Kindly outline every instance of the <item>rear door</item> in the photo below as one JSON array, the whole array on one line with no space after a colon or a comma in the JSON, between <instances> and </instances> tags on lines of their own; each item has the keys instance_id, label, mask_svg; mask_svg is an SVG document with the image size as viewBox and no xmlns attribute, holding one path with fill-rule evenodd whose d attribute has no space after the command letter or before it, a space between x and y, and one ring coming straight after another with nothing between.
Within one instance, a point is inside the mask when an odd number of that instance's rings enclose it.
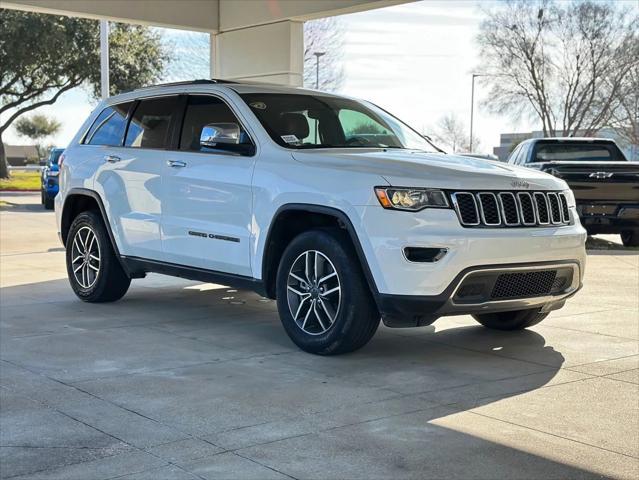
<instances>
[{"instance_id":1,"label":"rear door","mask_svg":"<svg viewBox=\"0 0 639 480\"><path fill-rule=\"evenodd\" d=\"M167 154L163 179L164 184L162 226L162 239L166 261L173 263L251 277L249 242L252 222L252 177L255 161L255 149L249 136L238 117L221 97L208 94L188 95L185 101L182 125L174 145L175 149ZM223 145L213 148L200 146L200 136L203 126L217 123L240 125L242 145Z\"/></svg>"},{"instance_id":2,"label":"rear door","mask_svg":"<svg viewBox=\"0 0 639 480\"><path fill-rule=\"evenodd\" d=\"M171 122L178 103L178 97L174 95L143 99L128 105L128 124L123 131L123 141L116 146L110 146L103 151L103 160L95 178L95 189L103 198L108 217L119 243L118 247L123 255L151 259L162 260L162 247L160 230L161 212L162 175L166 158L166 149L169 144ZM121 128L118 123L118 133ZM99 137L99 130L95 135Z\"/></svg>"}]
</instances>

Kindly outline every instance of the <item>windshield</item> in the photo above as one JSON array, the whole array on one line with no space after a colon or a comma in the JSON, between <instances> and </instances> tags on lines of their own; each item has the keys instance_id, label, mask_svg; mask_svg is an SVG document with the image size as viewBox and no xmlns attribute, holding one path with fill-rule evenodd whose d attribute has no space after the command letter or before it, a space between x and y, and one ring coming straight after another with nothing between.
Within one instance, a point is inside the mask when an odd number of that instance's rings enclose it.
<instances>
[{"instance_id":1,"label":"windshield","mask_svg":"<svg viewBox=\"0 0 639 480\"><path fill-rule=\"evenodd\" d=\"M533 161L535 162L554 161L625 161L623 154L615 144L611 143L555 143L549 144L539 143L536 148Z\"/></svg>"},{"instance_id":2,"label":"windshield","mask_svg":"<svg viewBox=\"0 0 639 480\"><path fill-rule=\"evenodd\" d=\"M391 115L375 106L348 99L336 97L292 94L252 93L240 95L276 143L282 146L295 149L316 148L359 148L366 147L415 149L431 152L441 151L412 129Z\"/></svg>"},{"instance_id":3,"label":"windshield","mask_svg":"<svg viewBox=\"0 0 639 480\"><path fill-rule=\"evenodd\" d=\"M58 162L60 156L64 150L62 149L53 149L50 154L49 161L52 165L56 165Z\"/></svg>"}]
</instances>

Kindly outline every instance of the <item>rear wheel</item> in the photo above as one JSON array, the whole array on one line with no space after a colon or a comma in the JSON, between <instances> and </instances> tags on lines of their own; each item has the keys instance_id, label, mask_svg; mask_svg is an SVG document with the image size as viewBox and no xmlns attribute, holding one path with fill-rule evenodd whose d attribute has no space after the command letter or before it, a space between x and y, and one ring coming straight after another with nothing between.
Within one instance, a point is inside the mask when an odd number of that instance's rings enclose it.
<instances>
[{"instance_id":1,"label":"rear wheel","mask_svg":"<svg viewBox=\"0 0 639 480\"><path fill-rule=\"evenodd\" d=\"M624 246L629 247L635 247L639 246L639 230L626 230L621 233L621 239Z\"/></svg>"},{"instance_id":2,"label":"rear wheel","mask_svg":"<svg viewBox=\"0 0 639 480\"><path fill-rule=\"evenodd\" d=\"M120 299L127 291L130 285L130 279L125 273L116 256L101 217L97 212L88 211L80 214L75 218L70 228L66 244L66 258L68 277L75 294L82 300L88 302L108 302Z\"/></svg>"},{"instance_id":3,"label":"rear wheel","mask_svg":"<svg viewBox=\"0 0 639 480\"><path fill-rule=\"evenodd\" d=\"M338 229L311 230L301 234L292 241L286 249L281 259L277 275L277 304L281 320L288 335L299 348L310 353L332 355L354 351L365 345L372 337L378 328L380 317L355 253L347 237Z\"/></svg>"},{"instance_id":4,"label":"rear wheel","mask_svg":"<svg viewBox=\"0 0 639 480\"><path fill-rule=\"evenodd\" d=\"M541 313L539 308L535 309L531 309L515 311L499 312L473 315L474 319L487 328L501 330L520 330L530 327L539 323L548 316L548 313Z\"/></svg>"}]
</instances>

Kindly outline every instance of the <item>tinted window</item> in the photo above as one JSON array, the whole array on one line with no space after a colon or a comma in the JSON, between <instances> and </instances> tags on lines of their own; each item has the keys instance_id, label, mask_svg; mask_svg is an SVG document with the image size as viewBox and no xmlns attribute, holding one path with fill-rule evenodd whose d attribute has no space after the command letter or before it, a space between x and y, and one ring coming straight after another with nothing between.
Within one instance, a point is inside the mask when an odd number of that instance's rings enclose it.
<instances>
[{"instance_id":1,"label":"tinted window","mask_svg":"<svg viewBox=\"0 0 639 480\"><path fill-rule=\"evenodd\" d=\"M121 146L126 124L126 117L132 102L120 104L105 108L98 116L85 137L84 143L94 145Z\"/></svg>"},{"instance_id":2,"label":"tinted window","mask_svg":"<svg viewBox=\"0 0 639 480\"><path fill-rule=\"evenodd\" d=\"M178 97L176 96L149 99L140 101L134 112L129 125L126 136L125 145L130 147L149 148L166 148L169 143L169 128L172 116L177 109L178 105Z\"/></svg>"},{"instance_id":3,"label":"tinted window","mask_svg":"<svg viewBox=\"0 0 639 480\"><path fill-rule=\"evenodd\" d=\"M364 148L368 147L405 148L434 152L438 149L415 131L386 112L372 105L345 98L319 95L259 93L261 94L245 94L241 96L275 142L284 147L297 149L310 148Z\"/></svg>"},{"instance_id":4,"label":"tinted window","mask_svg":"<svg viewBox=\"0 0 639 480\"><path fill-rule=\"evenodd\" d=\"M185 150L201 152L215 152L221 150L233 150L234 145L220 145L216 148L204 147L200 146L200 138L202 129L205 125L217 123L233 123L241 126L237 118L227 105L220 99L212 96L202 95L191 95L188 99L184 120L181 133L180 146L180 150ZM240 141L241 144L251 144L246 132L241 128Z\"/></svg>"},{"instance_id":5,"label":"tinted window","mask_svg":"<svg viewBox=\"0 0 639 480\"><path fill-rule=\"evenodd\" d=\"M604 144L602 143L578 143L554 143L550 144L544 143L538 143L535 152L533 161L541 162L548 161L625 161L623 155L616 145L609 143Z\"/></svg>"},{"instance_id":6,"label":"tinted window","mask_svg":"<svg viewBox=\"0 0 639 480\"><path fill-rule=\"evenodd\" d=\"M515 148L511 153L508 158L508 163L515 164L518 160L518 156L521 150L521 145L519 145L515 147Z\"/></svg>"},{"instance_id":7,"label":"tinted window","mask_svg":"<svg viewBox=\"0 0 639 480\"><path fill-rule=\"evenodd\" d=\"M527 142L526 144L522 144L516 160L515 160L517 164L522 165L526 164L529 149L529 145Z\"/></svg>"},{"instance_id":8,"label":"tinted window","mask_svg":"<svg viewBox=\"0 0 639 480\"><path fill-rule=\"evenodd\" d=\"M62 149L55 149L51 151L49 158L49 163L54 164L52 165L58 164L58 162L59 158L64 150Z\"/></svg>"}]
</instances>

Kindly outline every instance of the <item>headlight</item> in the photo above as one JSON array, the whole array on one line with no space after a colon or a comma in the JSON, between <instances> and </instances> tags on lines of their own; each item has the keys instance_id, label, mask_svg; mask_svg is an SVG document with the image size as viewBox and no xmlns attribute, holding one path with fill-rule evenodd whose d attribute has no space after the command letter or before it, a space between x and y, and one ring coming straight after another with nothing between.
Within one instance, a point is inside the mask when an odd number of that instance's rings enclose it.
<instances>
[{"instance_id":1,"label":"headlight","mask_svg":"<svg viewBox=\"0 0 639 480\"><path fill-rule=\"evenodd\" d=\"M380 203L384 208L411 211L417 211L426 208L448 208L449 204L446 195L443 191L434 189L395 187L375 187L375 193Z\"/></svg>"},{"instance_id":2,"label":"headlight","mask_svg":"<svg viewBox=\"0 0 639 480\"><path fill-rule=\"evenodd\" d=\"M569 208L572 207L576 207L576 201L573 193L572 190L568 189L561 192L565 195L567 203Z\"/></svg>"}]
</instances>

